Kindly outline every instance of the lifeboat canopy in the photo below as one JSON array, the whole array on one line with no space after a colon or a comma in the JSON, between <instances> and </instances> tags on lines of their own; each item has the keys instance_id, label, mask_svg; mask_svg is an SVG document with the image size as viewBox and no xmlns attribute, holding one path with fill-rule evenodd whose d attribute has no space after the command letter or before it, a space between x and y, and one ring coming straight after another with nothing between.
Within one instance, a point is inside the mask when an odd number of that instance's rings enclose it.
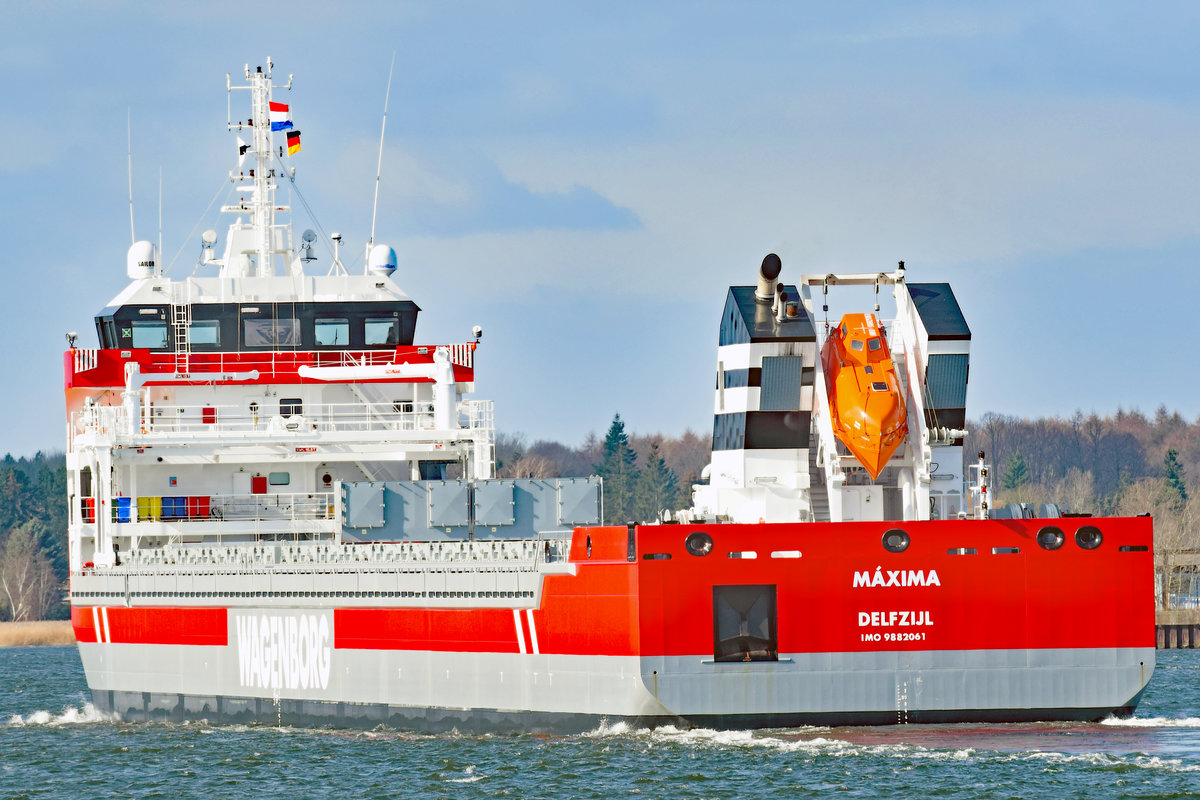
<instances>
[{"instance_id":1,"label":"lifeboat canopy","mask_svg":"<svg viewBox=\"0 0 1200 800\"><path fill-rule=\"evenodd\" d=\"M844 315L840 323L829 335L821 352L834 434L875 480L891 457L905 440L908 430L906 408L884 330L874 315L857 313Z\"/></svg>"}]
</instances>

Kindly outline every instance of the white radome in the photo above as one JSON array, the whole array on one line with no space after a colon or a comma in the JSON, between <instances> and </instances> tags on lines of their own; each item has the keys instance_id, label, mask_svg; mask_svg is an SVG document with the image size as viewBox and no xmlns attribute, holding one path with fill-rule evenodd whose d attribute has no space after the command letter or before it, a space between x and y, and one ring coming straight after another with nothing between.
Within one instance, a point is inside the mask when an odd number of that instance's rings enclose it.
<instances>
[{"instance_id":1,"label":"white radome","mask_svg":"<svg viewBox=\"0 0 1200 800\"><path fill-rule=\"evenodd\" d=\"M127 253L127 276L133 280L149 278L155 274L158 261L156 247L149 241L142 240L133 243Z\"/></svg>"},{"instance_id":2,"label":"white radome","mask_svg":"<svg viewBox=\"0 0 1200 800\"><path fill-rule=\"evenodd\" d=\"M394 248L384 244L379 244L371 248L368 259L369 271L373 274L387 276L393 275L397 267L397 257Z\"/></svg>"}]
</instances>

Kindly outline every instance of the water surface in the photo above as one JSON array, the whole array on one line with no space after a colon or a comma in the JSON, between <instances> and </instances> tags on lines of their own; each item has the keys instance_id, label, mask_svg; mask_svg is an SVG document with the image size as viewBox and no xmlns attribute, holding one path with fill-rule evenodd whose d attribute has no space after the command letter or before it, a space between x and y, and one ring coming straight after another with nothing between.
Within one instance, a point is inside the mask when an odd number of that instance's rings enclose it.
<instances>
[{"instance_id":1,"label":"water surface","mask_svg":"<svg viewBox=\"0 0 1200 800\"><path fill-rule=\"evenodd\" d=\"M618 724L575 736L488 736L416 735L392 730L358 731L192 723L118 723L97 712L89 703L77 651L72 647L0 648L0 798L340 798L607 798L633 796L676 798L934 797L939 798L1180 798L1200 795L1200 651L1160 651L1157 670L1134 719L1099 723L993 724L779 729L767 731L633 730Z\"/></svg>"}]
</instances>

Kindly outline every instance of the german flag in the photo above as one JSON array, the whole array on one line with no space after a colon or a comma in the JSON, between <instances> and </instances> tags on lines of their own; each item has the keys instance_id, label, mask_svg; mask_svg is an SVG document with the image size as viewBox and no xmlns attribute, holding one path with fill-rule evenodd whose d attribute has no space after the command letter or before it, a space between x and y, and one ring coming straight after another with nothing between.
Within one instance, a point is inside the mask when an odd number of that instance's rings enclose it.
<instances>
[{"instance_id":1,"label":"german flag","mask_svg":"<svg viewBox=\"0 0 1200 800\"><path fill-rule=\"evenodd\" d=\"M301 150L300 133L297 129L286 133L288 156L293 155Z\"/></svg>"}]
</instances>

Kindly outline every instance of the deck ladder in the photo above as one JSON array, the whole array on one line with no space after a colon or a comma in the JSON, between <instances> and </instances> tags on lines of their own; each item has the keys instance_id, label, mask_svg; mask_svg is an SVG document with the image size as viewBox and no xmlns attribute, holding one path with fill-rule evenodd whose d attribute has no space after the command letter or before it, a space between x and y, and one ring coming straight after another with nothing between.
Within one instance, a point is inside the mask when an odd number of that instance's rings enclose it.
<instances>
[{"instance_id":1,"label":"deck ladder","mask_svg":"<svg viewBox=\"0 0 1200 800\"><path fill-rule=\"evenodd\" d=\"M186 292L181 304L173 294L172 313L172 319L174 335L175 371L179 374L188 374L190 363L190 340L191 306L188 296L191 292Z\"/></svg>"}]
</instances>

